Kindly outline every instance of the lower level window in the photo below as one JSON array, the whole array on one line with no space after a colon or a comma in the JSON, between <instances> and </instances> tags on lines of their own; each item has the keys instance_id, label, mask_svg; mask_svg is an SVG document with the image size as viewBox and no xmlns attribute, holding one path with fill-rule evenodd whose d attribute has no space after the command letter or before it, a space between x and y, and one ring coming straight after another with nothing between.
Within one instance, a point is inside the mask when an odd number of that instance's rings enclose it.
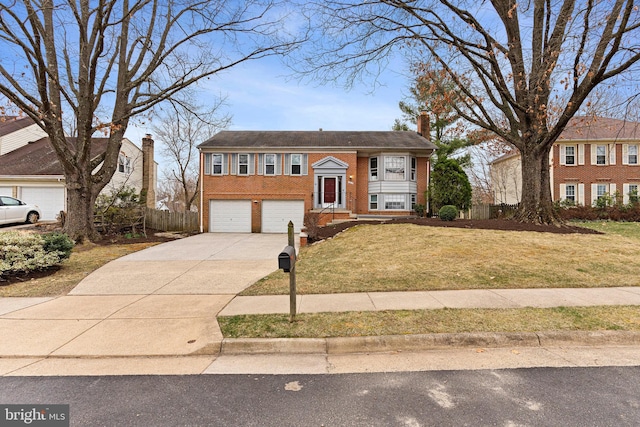
<instances>
[{"instance_id":1,"label":"lower level window","mask_svg":"<svg viewBox=\"0 0 640 427\"><path fill-rule=\"evenodd\" d=\"M575 204L576 198L576 186L573 184L567 184L566 186L566 190L565 199L568 201L574 202Z\"/></svg>"},{"instance_id":2,"label":"lower level window","mask_svg":"<svg viewBox=\"0 0 640 427\"><path fill-rule=\"evenodd\" d=\"M385 207L386 210L404 210L406 201L405 196L401 194L399 195L394 195L390 194L390 195L384 195Z\"/></svg>"},{"instance_id":3,"label":"lower level window","mask_svg":"<svg viewBox=\"0 0 640 427\"><path fill-rule=\"evenodd\" d=\"M605 184L597 184L597 198L599 199L605 195L606 193L607 195L607 185Z\"/></svg>"},{"instance_id":4,"label":"lower level window","mask_svg":"<svg viewBox=\"0 0 640 427\"><path fill-rule=\"evenodd\" d=\"M372 210L377 210L378 208L378 195L370 195L369 198L369 209Z\"/></svg>"}]
</instances>

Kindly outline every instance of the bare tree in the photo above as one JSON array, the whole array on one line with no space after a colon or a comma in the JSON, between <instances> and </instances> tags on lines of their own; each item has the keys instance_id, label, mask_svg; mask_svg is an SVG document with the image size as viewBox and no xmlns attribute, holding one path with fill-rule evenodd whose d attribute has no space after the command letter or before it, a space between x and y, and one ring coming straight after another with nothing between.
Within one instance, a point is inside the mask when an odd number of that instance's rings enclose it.
<instances>
[{"instance_id":1,"label":"bare tree","mask_svg":"<svg viewBox=\"0 0 640 427\"><path fill-rule=\"evenodd\" d=\"M156 138L162 145L162 154L171 162L165 178L177 184L173 188L179 187L180 191L179 198L174 193L173 199L181 202L182 210L189 212L198 195L199 183L199 159L197 145L209 138L218 131L227 127L230 121L230 116L218 113L225 99L219 99L209 106L194 104L184 101L171 103L169 108L165 110L158 125L153 127L153 131Z\"/></svg>"},{"instance_id":2,"label":"bare tree","mask_svg":"<svg viewBox=\"0 0 640 427\"><path fill-rule=\"evenodd\" d=\"M553 209L550 186L549 163L550 149L568 122L583 106L594 89L609 84L608 90L620 90L620 99L629 98L638 92L636 87L624 92L637 83L637 64L640 59L640 13L634 0L535 0L520 2L513 0L470 1L436 0L415 1L389 0L327 0L315 4L314 16L321 16L322 21L314 24L316 45L312 50L313 60L293 64L303 73L322 80L341 78L348 84L368 73L377 76L393 55L401 51L409 53L424 63L432 62L446 71L464 96L456 108L461 117L515 146L520 151L523 177L521 207L516 219L538 223L561 223Z\"/></svg>"},{"instance_id":3,"label":"bare tree","mask_svg":"<svg viewBox=\"0 0 640 427\"><path fill-rule=\"evenodd\" d=\"M47 133L64 171L66 184L68 214L64 229L76 241L96 238L92 217L95 199L114 174L123 136L132 118L145 113L199 81L248 60L289 52L297 44L286 31L287 12L273 0L252 0L237 2L218 0L13 0L0 3L0 94L38 123ZM98 153L92 150L91 138L100 132L109 139L106 151ZM77 134L71 139L64 131L70 121Z\"/></svg>"}]
</instances>

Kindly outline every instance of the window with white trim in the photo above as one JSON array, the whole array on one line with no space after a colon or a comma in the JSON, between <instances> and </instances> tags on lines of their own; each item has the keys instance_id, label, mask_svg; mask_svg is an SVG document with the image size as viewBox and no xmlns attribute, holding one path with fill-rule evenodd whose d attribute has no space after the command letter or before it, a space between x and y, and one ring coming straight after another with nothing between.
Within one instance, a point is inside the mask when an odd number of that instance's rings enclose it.
<instances>
[{"instance_id":1,"label":"window with white trim","mask_svg":"<svg viewBox=\"0 0 640 427\"><path fill-rule=\"evenodd\" d=\"M211 163L212 167L211 174L214 175L222 175L223 173L223 155L221 154L212 154L211 157Z\"/></svg>"},{"instance_id":2,"label":"window with white trim","mask_svg":"<svg viewBox=\"0 0 640 427\"><path fill-rule=\"evenodd\" d=\"M369 209L372 210L377 210L378 208L378 195L376 194L370 194L369 197Z\"/></svg>"},{"instance_id":3,"label":"window with white trim","mask_svg":"<svg viewBox=\"0 0 640 427\"><path fill-rule=\"evenodd\" d=\"M123 153L120 153L118 159L118 172L127 174L128 176L131 172L131 159Z\"/></svg>"},{"instance_id":4,"label":"window with white trim","mask_svg":"<svg viewBox=\"0 0 640 427\"><path fill-rule=\"evenodd\" d=\"M638 190L638 184L629 184L628 187L628 192L629 202L632 203L638 203L639 199Z\"/></svg>"},{"instance_id":5,"label":"window with white trim","mask_svg":"<svg viewBox=\"0 0 640 427\"><path fill-rule=\"evenodd\" d=\"M371 157L369 160L370 181L377 181L378 179L378 157Z\"/></svg>"},{"instance_id":6,"label":"window with white trim","mask_svg":"<svg viewBox=\"0 0 640 427\"><path fill-rule=\"evenodd\" d=\"M576 165L576 147L567 145L568 146L564 146L565 154L565 165Z\"/></svg>"},{"instance_id":7,"label":"window with white trim","mask_svg":"<svg viewBox=\"0 0 640 427\"><path fill-rule=\"evenodd\" d=\"M290 174L293 175L302 175L302 155L300 154L291 154L290 158L291 166Z\"/></svg>"},{"instance_id":8,"label":"window with white trim","mask_svg":"<svg viewBox=\"0 0 640 427\"><path fill-rule=\"evenodd\" d=\"M596 150L596 164L599 165L606 165L607 150L607 146L605 145L597 145Z\"/></svg>"},{"instance_id":9,"label":"window with white trim","mask_svg":"<svg viewBox=\"0 0 640 427\"><path fill-rule=\"evenodd\" d=\"M385 156L384 159L385 174L384 179L387 180L405 180L405 168L406 158L403 156Z\"/></svg>"},{"instance_id":10,"label":"window with white trim","mask_svg":"<svg viewBox=\"0 0 640 427\"><path fill-rule=\"evenodd\" d=\"M386 194L384 197L385 206L385 210L404 210L406 201L405 195L401 194Z\"/></svg>"},{"instance_id":11,"label":"window with white trim","mask_svg":"<svg viewBox=\"0 0 640 427\"><path fill-rule=\"evenodd\" d=\"M264 157L264 175L275 175L276 167L276 155L274 154L265 154Z\"/></svg>"},{"instance_id":12,"label":"window with white trim","mask_svg":"<svg viewBox=\"0 0 640 427\"><path fill-rule=\"evenodd\" d=\"M627 151L628 155L627 162L630 165L637 165L638 163L638 146L636 145L629 145Z\"/></svg>"},{"instance_id":13,"label":"window with white trim","mask_svg":"<svg viewBox=\"0 0 640 427\"><path fill-rule=\"evenodd\" d=\"M412 181L416 181L416 177L417 177L416 173L417 169L417 160L415 157L411 157L410 179Z\"/></svg>"},{"instance_id":14,"label":"window with white trim","mask_svg":"<svg viewBox=\"0 0 640 427\"><path fill-rule=\"evenodd\" d=\"M249 155L247 154L239 154L238 157L238 175L249 175Z\"/></svg>"},{"instance_id":15,"label":"window with white trim","mask_svg":"<svg viewBox=\"0 0 640 427\"><path fill-rule=\"evenodd\" d=\"M597 199L599 199L604 196L608 193L608 185L606 184L597 184L596 189L597 189L596 196L597 194Z\"/></svg>"},{"instance_id":16,"label":"window with white trim","mask_svg":"<svg viewBox=\"0 0 640 427\"><path fill-rule=\"evenodd\" d=\"M417 204L417 194L412 194L410 195L411 201L411 209L414 210Z\"/></svg>"},{"instance_id":17,"label":"window with white trim","mask_svg":"<svg viewBox=\"0 0 640 427\"><path fill-rule=\"evenodd\" d=\"M565 199L574 203L575 205L576 199L576 185L574 184L566 184L565 191Z\"/></svg>"}]
</instances>

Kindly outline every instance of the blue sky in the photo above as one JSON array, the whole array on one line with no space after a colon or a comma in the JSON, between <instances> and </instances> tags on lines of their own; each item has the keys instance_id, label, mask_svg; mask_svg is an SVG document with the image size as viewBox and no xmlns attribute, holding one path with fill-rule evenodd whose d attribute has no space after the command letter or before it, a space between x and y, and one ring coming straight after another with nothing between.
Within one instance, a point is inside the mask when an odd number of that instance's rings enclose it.
<instances>
[{"instance_id":1,"label":"blue sky","mask_svg":"<svg viewBox=\"0 0 640 427\"><path fill-rule=\"evenodd\" d=\"M198 88L203 100L221 95L227 97L225 111L233 117L229 130L330 130L352 130L375 131L390 130L396 118L401 118L398 102L406 97L410 81L408 77L400 74L403 70L400 64L397 70L389 69L378 79L379 86L375 87L373 81L360 83L357 87L348 90L336 85L319 85L287 78L292 72L273 58L247 62L209 80L206 85ZM150 131L143 126L138 126L132 123L125 136L137 143L144 134Z\"/></svg>"}]
</instances>

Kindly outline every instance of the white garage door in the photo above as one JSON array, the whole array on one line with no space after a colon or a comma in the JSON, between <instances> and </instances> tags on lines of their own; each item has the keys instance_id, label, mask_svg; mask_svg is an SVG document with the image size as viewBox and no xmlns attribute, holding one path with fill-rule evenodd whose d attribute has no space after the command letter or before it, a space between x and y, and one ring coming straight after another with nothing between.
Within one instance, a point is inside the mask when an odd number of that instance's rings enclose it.
<instances>
[{"instance_id":1,"label":"white garage door","mask_svg":"<svg viewBox=\"0 0 640 427\"><path fill-rule=\"evenodd\" d=\"M264 200L262 207L262 233L287 233L289 221L293 221L295 233L299 233L303 225L304 213L304 201L300 200Z\"/></svg>"},{"instance_id":2,"label":"white garage door","mask_svg":"<svg viewBox=\"0 0 640 427\"><path fill-rule=\"evenodd\" d=\"M212 232L251 232L251 200L210 200L209 214L210 218L210 223L209 230Z\"/></svg>"},{"instance_id":3,"label":"white garage door","mask_svg":"<svg viewBox=\"0 0 640 427\"><path fill-rule=\"evenodd\" d=\"M0 186L0 195L5 196L12 196L12 187L10 187Z\"/></svg>"},{"instance_id":4,"label":"white garage door","mask_svg":"<svg viewBox=\"0 0 640 427\"><path fill-rule=\"evenodd\" d=\"M55 220L60 211L64 210L65 200L64 191L64 187L22 187L20 199L26 203L38 205L42 213L42 220Z\"/></svg>"}]
</instances>

